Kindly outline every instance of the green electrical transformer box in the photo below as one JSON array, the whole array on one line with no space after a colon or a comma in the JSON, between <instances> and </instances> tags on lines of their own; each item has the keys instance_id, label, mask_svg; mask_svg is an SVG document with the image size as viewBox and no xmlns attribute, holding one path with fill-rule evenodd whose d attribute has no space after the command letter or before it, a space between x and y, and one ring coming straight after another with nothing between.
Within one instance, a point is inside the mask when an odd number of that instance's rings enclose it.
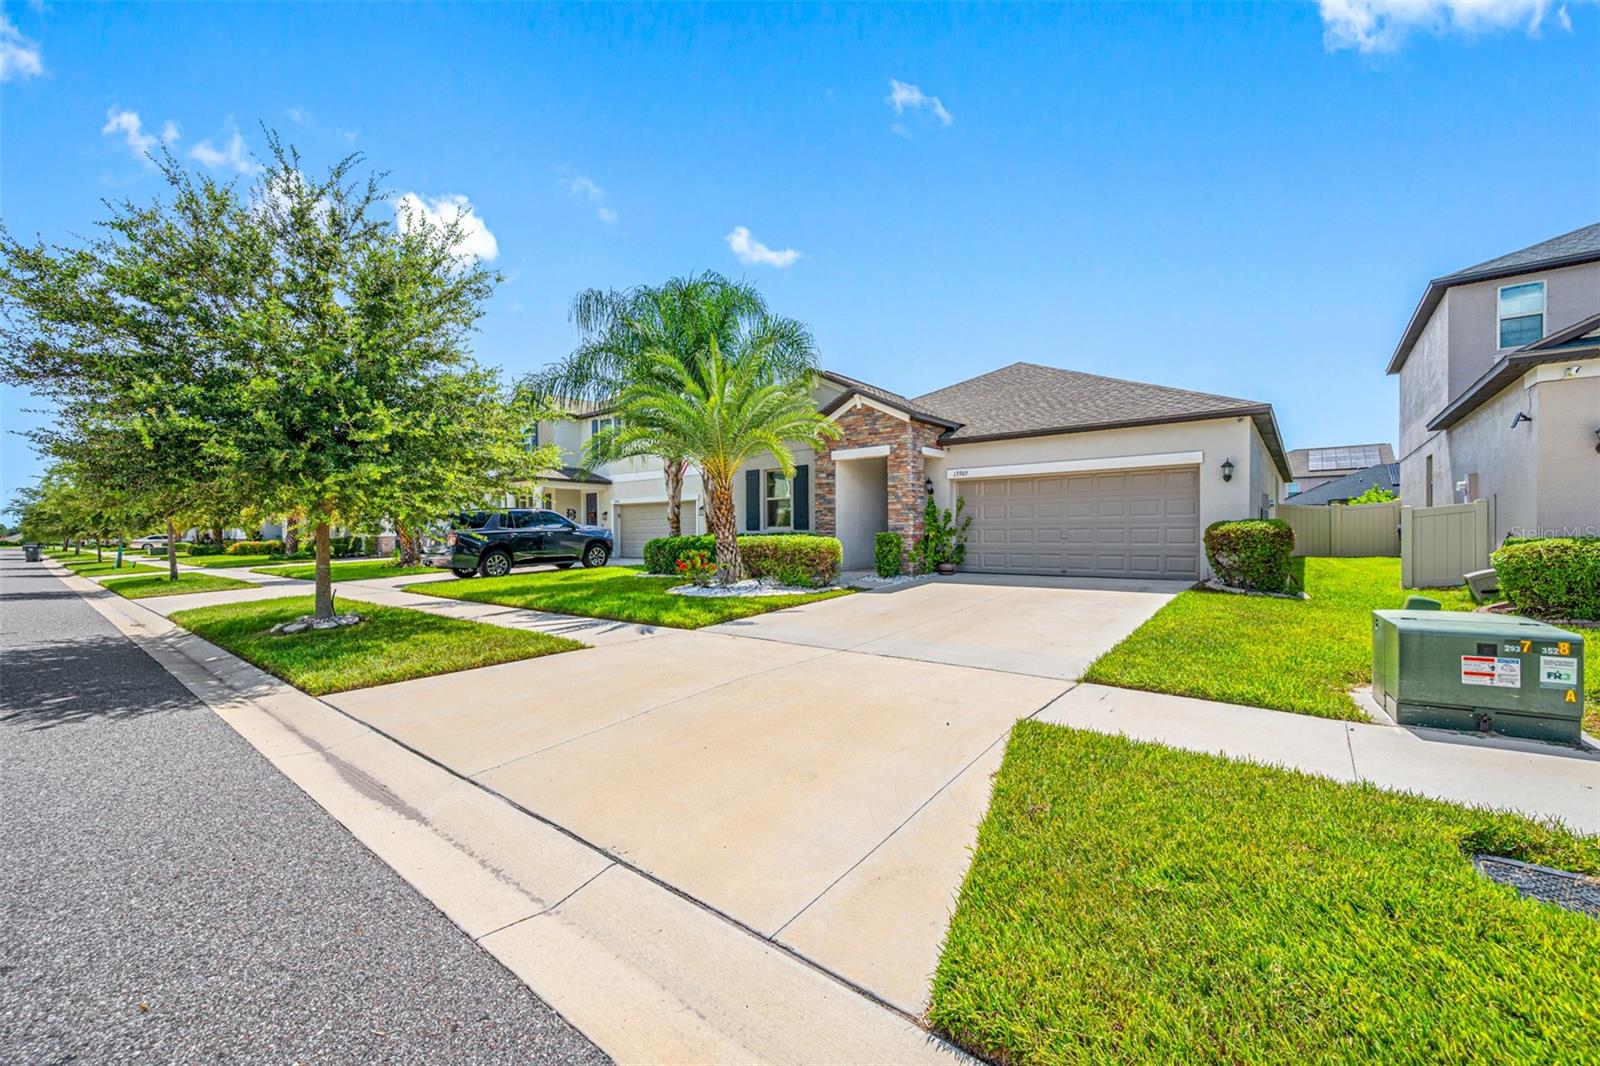
<instances>
[{"instance_id":1,"label":"green electrical transformer box","mask_svg":"<svg viewBox=\"0 0 1600 1066\"><path fill-rule=\"evenodd\" d=\"M1373 612L1373 692L1379 703L1399 724L1471 731L1490 730L1504 735L1574 744L1579 743L1583 705L1583 637L1553 626L1514 616L1462 612L1393 610Z\"/></svg>"}]
</instances>

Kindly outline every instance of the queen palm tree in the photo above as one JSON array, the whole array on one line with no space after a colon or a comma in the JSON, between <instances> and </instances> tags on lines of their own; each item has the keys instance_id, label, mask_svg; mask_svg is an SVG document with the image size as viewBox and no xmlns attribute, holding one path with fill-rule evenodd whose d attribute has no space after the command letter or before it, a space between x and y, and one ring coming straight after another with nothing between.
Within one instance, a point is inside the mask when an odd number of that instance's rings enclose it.
<instances>
[{"instance_id":1,"label":"queen palm tree","mask_svg":"<svg viewBox=\"0 0 1600 1066\"><path fill-rule=\"evenodd\" d=\"M655 355L674 353L682 366L693 368L714 338L725 350L744 331L759 323L775 340L765 359L769 372L808 376L817 368L816 350L810 334L797 321L769 316L765 300L754 286L710 271L671 279L659 286L639 286L624 290L587 289L574 298L570 315L582 338L577 348L564 360L530 377L523 385L542 396L612 408L623 392L656 370ZM625 440L613 430L592 436L584 460L586 466L645 454L661 459L668 503L669 534L679 535L683 478L691 457L666 437L657 440L653 450L632 437Z\"/></svg>"},{"instance_id":2,"label":"queen palm tree","mask_svg":"<svg viewBox=\"0 0 1600 1066\"><path fill-rule=\"evenodd\" d=\"M819 446L839 433L835 424L817 411L812 395L811 370L793 366L788 357L797 341L793 334L798 325L787 319L754 318L724 340L712 333L705 347L686 358L672 349L651 349L643 355L641 371L616 398L621 425L611 433L608 446L620 454L637 454L642 451L674 452L685 456L698 467L707 496L706 513L715 541L719 583L728 584L742 577L734 499L734 478L742 462L769 452L787 477L794 476L793 444Z\"/></svg>"}]
</instances>

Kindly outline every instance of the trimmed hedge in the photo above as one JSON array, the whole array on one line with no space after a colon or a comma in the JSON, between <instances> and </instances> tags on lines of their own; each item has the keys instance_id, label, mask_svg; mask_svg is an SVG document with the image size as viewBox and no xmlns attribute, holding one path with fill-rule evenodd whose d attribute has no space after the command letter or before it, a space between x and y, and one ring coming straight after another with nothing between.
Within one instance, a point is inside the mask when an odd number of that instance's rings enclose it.
<instances>
[{"instance_id":1,"label":"trimmed hedge","mask_svg":"<svg viewBox=\"0 0 1600 1066\"><path fill-rule=\"evenodd\" d=\"M676 565L679 559L694 551L702 551L715 555L715 537L710 534L660 537L647 541L643 550L644 560L647 570L652 573L673 575L677 573Z\"/></svg>"},{"instance_id":2,"label":"trimmed hedge","mask_svg":"<svg viewBox=\"0 0 1600 1066\"><path fill-rule=\"evenodd\" d=\"M775 534L738 538L739 551L747 574L752 577L770 579L785 585L807 587L822 587L833 583L837 578L842 561L842 545L837 538L805 534Z\"/></svg>"},{"instance_id":3,"label":"trimmed hedge","mask_svg":"<svg viewBox=\"0 0 1600 1066\"><path fill-rule=\"evenodd\" d=\"M280 540L241 540L230 542L226 547L225 554L232 555L278 555L284 552L284 543Z\"/></svg>"},{"instance_id":4,"label":"trimmed hedge","mask_svg":"<svg viewBox=\"0 0 1600 1066\"><path fill-rule=\"evenodd\" d=\"M802 534L752 534L737 536L737 542L746 572L750 577L767 578L794 586L819 587L831 584L836 580L842 561L842 546L836 538ZM715 537L709 534L657 538L648 541L644 547L645 568L652 573L678 575L677 562L695 552L703 552L715 558Z\"/></svg>"},{"instance_id":5,"label":"trimmed hedge","mask_svg":"<svg viewBox=\"0 0 1600 1066\"><path fill-rule=\"evenodd\" d=\"M1501 591L1518 611L1556 618L1600 620L1600 538L1577 538L1509 539L1491 558Z\"/></svg>"},{"instance_id":6,"label":"trimmed hedge","mask_svg":"<svg viewBox=\"0 0 1600 1066\"><path fill-rule=\"evenodd\" d=\"M1239 521L1220 521L1207 527L1204 536L1206 554L1217 580L1230 587L1269 592L1289 592L1292 583L1290 560L1295 543L1293 530L1286 521L1279 519L1252 519Z\"/></svg>"},{"instance_id":7,"label":"trimmed hedge","mask_svg":"<svg viewBox=\"0 0 1600 1066\"><path fill-rule=\"evenodd\" d=\"M880 577L887 578L899 575L902 570L904 555L904 545L900 536L892 532L883 531L875 534L874 553L875 572Z\"/></svg>"}]
</instances>

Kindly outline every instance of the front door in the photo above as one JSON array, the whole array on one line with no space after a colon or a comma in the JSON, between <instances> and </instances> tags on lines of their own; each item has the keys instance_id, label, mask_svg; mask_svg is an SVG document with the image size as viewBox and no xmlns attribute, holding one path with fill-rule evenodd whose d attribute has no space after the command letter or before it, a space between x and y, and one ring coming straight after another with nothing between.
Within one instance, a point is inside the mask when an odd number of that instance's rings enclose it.
<instances>
[{"instance_id":1,"label":"front door","mask_svg":"<svg viewBox=\"0 0 1600 1066\"><path fill-rule=\"evenodd\" d=\"M590 492L585 494L584 501L584 523L592 526L598 524L598 492Z\"/></svg>"}]
</instances>

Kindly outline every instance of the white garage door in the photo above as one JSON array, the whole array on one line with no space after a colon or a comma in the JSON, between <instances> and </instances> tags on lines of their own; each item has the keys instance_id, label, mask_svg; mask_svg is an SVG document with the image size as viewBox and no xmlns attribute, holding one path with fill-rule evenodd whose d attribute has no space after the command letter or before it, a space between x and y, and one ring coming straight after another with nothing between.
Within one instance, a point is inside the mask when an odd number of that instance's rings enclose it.
<instances>
[{"instance_id":1,"label":"white garage door","mask_svg":"<svg viewBox=\"0 0 1600 1066\"><path fill-rule=\"evenodd\" d=\"M623 558L636 559L642 558L645 543L652 538L668 536L667 507L665 503L622 505L618 507L621 546L619 553Z\"/></svg>"},{"instance_id":2,"label":"white garage door","mask_svg":"<svg viewBox=\"0 0 1600 1066\"><path fill-rule=\"evenodd\" d=\"M965 568L973 571L1118 577L1199 579L1200 572L1200 535L1198 513L1198 467L1185 467L1067 474L1043 477L970 480L957 483L973 521L968 534Z\"/></svg>"}]
</instances>

